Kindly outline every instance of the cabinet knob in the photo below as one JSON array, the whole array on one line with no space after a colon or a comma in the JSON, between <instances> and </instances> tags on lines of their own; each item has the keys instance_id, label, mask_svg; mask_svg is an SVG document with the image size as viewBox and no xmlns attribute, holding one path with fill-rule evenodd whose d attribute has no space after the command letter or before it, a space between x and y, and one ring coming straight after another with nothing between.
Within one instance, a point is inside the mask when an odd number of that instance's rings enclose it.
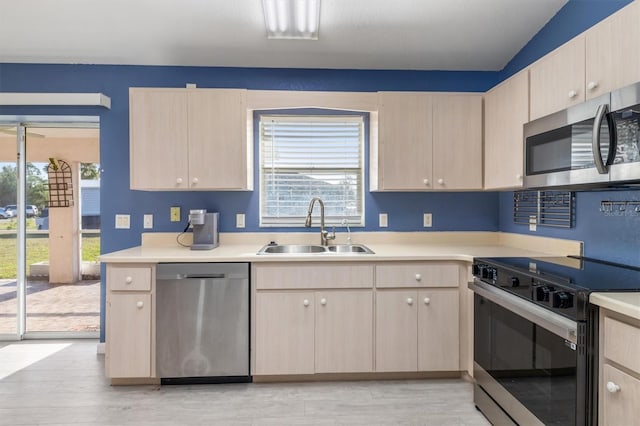
<instances>
[{"instance_id":1,"label":"cabinet knob","mask_svg":"<svg viewBox=\"0 0 640 426\"><path fill-rule=\"evenodd\" d=\"M421 281L422 277L421 278L421 274L417 273L416 275L415 273L415 280L417 281Z\"/></svg>"},{"instance_id":2,"label":"cabinet knob","mask_svg":"<svg viewBox=\"0 0 640 426\"><path fill-rule=\"evenodd\" d=\"M423 300L423 301L425 305L429 305L430 303L430 299L429 297L425 297Z\"/></svg>"},{"instance_id":3,"label":"cabinet knob","mask_svg":"<svg viewBox=\"0 0 640 426\"><path fill-rule=\"evenodd\" d=\"M310 303L311 302L307 299L304 299L303 301L303 305L306 307L308 307Z\"/></svg>"},{"instance_id":4,"label":"cabinet knob","mask_svg":"<svg viewBox=\"0 0 640 426\"><path fill-rule=\"evenodd\" d=\"M133 282L133 278L131 276L127 276L125 279L125 283L127 284L131 284Z\"/></svg>"},{"instance_id":5,"label":"cabinet knob","mask_svg":"<svg viewBox=\"0 0 640 426\"><path fill-rule=\"evenodd\" d=\"M443 185L444 183L444 179L441 178L437 180L438 184Z\"/></svg>"},{"instance_id":6,"label":"cabinet knob","mask_svg":"<svg viewBox=\"0 0 640 426\"><path fill-rule=\"evenodd\" d=\"M570 90L568 93L568 97L571 98L571 99L576 97L578 93L577 92L576 90Z\"/></svg>"},{"instance_id":7,"label":"cabinet knob","mask_svg":"<svg viewBox=\"0 0 640 426\"><path fill-rule=\"evenodd\" d=\"M423 182L425 186L428 186L430 183L429 179L424 179Z\"/></svg>"},{"instance_id":8,"label":"cabinet knob","mask_svg":"<svg viewBox=\"0 0 640 426\"><path fill-rule=\"evenodd\" d=\"M183 183L183 179L179 177L179 178L176 179L176 183L178 184L182 184Z\"/></svg>"},{"instance_id":9,"label":"cabinet knob","mask_svg":"<svg viewBox=\"0 0 640 426\"><path fill-rule=\"evenodd\" d=\"M321 305L323 305L323 306L327 304L327 300L326 298L322 298L320 301Z\"/></svg>"},{"instance_id":10,"label":"cabinet knob","mask_svg":"<svg viewBox=\"0 0 640 426\"><path fill-rule=\"evenodd\" d=\"M606 387L607 391L611 393L616 393L620 391L621 390L620 386L611 381L609 381L608 383L607 381Z\"/></svg>"},{"instance_id":11,"label":"cabinet knob","mask_svg":"<svg viewBox=\"0 0 640 426\"><path fill-rule=\"evenodd\" d=\"M596 89L599 85L599 83L595 81L590 81L587 86L589 90L593 90Z\"/></svg>"},{"instance_id":12,"label":"cabinet knob","mask_svg":"<svg viewBox=\"0 0 640 426\"><path fill-rule=\"evenodd\" d=\"M195 184L197 184L199 180L197 179L199 178L195 177L192 179L192 183Z\"/></svg>"},{"instance_id":13,"label":"cabinet knob","mask_svg":"<svg viewBox=\"0 0 640 426\"><path fill-rule=\"evenodd\" d=\"M412 305L413 303L413 299L411 298L407 298L406 302L407 302L408 305Z\"/></svg>"},{"instance_id":14,"label":"cabinet knob","mask_svg":"<svg viewBox=\"0 0 640 426\"><path fill-rule=\"evenodd\" d=\"M144 304L142 301L138 301L136 304L137 308L139 309L143 308Z\"/></svg>"}]
</instances>

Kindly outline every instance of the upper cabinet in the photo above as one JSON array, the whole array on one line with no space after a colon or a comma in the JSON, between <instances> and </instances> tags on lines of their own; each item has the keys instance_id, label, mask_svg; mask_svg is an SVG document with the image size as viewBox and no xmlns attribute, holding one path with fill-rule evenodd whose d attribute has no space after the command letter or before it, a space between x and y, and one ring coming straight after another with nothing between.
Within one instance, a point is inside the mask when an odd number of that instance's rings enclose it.
<instances>
[{"instance_id":1,"label":"upper cabinet","mask_svg":"<svg viewBox=\"0 0 640 426\"><path fill-rule=\"evenodd\" d=\"M529 79L528 70L524 70L487 92L485 96L485 124L484 179L485 189L521 188L523 184L523 125L529 120Z\"/></svg>"},{"instance_id":2,"label":"upper cabinet","mask_svg":"<svg viewBox=\"0 0 640 426\"><path fill-rule=\"evenodd\" d=\"M639 1L635 1L595 26L586 32L586 98L589 99L636 82L640 81L640 5Z\"/></svg>"},{"instance_id":3,"label":"upper cabinet","mask_svg":"<svg viewBox=\"0 0 640 426\"><path fill-rule=\"evenodd\" d=\"M371 190L390 191L459 190L482 189L482 96L474 94L438 94L422 92L380 92L378 114L378 145L372 147L372 179Z\"/></svg>"},{"instance_id":4,"label":"upper cabinet","mask_svg":"<svg viewBox=\"0 0 640 426\"><path fill-rule=\"evenodd\" d=\"M581 35L573 39L534 63L530 68L530 120L535 119L583 102L585 98L585 36Z\"/></svg>"},{"instance_id":5,"label":"upper cabinet","mask_svg":"<svg viewBox=\"0 0 640 426\"><path fill-rule=\"evenodd\" d=\"M146 190L244 190L251 189L250 149L247 143L246 89L178 89L130 88L130 159L131 189Z\"/></svg>"},{"instance_id":6,"label":"upper cabinet","mask_svg":"<svg viewBox=\"0 0 640 426\"><path fill-rule=\"evenodd\" d=\"M596 25L584 33L576 37L531 65L530 70L531 87L530 114L531 120L562 110L568 107L636 82L640 81L640 7L640 3L635 1Z\"/></svg>"}]
</instances>

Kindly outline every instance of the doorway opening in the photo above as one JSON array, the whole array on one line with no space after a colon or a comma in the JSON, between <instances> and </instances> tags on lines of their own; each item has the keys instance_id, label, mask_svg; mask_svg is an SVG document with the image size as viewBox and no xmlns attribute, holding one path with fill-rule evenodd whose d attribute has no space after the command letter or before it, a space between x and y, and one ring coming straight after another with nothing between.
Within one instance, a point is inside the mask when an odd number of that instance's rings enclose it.
<instances>
[{"instance_id":1,"label":"doorway opening","mask_svg":"<svg viewBox=\"0 0 640 426\"><path fill-rule=\"evenodd\" d=\"M98 262L100 247L100 199L99 128L97 123L17 123L12 126L0 125L0 207L4 207L5 217L0 216L0 254L0 264L5 265L0 270L0 338L97 337L99 333L100 313L100 266Z\"/></svg>"}]
</instances>

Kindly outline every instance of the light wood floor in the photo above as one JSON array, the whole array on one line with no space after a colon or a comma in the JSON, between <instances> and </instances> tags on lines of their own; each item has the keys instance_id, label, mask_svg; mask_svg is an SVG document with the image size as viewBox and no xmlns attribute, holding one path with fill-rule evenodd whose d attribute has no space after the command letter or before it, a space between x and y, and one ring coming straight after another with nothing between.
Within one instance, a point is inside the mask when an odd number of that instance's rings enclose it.
<instances>
[{"instance_id":1,"label":"light wood floor","mask_svg":"<svg viewBox=\"0 0 640 426\"><path fill-rule=\"evenodd\" d=\"M250 384L111 387L103 376L104 366L103 356L96 354L97 340L63 341L0 342L0 425L267 425L489 425L472 403L472 385L462 380L378 381L282 384Z\"/></svg>"}]
</instances>

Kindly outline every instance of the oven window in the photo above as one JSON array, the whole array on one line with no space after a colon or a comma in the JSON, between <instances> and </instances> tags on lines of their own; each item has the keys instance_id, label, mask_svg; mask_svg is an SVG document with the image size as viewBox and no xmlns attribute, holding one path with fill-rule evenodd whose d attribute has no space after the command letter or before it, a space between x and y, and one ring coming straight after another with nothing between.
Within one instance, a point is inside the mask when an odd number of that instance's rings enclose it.
<instances>
[{"instance_id":1,"label":"oven window","mask_svg":"<svg viewBox=\"0 0 640 426\"><path fill-rule=\"evenodd\" d=\"M474 360L527 409L546 425L562 425L575 424L577 392L577 352L565 340L500 306L476 294L474 298L475 319L474 324Z\"/></svg>"}]
</instances>

